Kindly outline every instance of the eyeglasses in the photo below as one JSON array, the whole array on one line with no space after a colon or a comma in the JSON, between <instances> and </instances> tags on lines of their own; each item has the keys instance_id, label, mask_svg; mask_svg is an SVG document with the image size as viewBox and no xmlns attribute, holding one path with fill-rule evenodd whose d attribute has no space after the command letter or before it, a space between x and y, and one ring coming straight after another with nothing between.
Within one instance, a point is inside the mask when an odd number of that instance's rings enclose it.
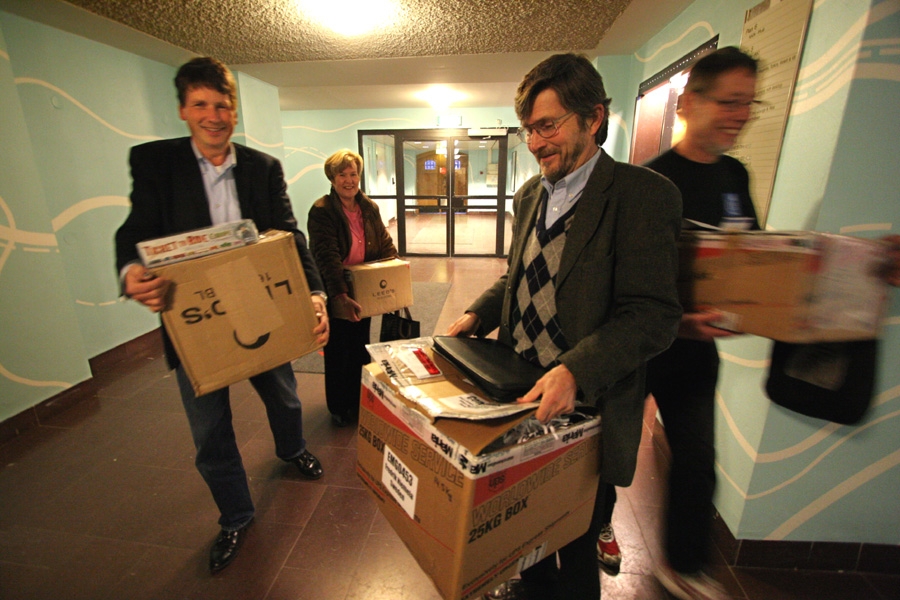
<instances>
[{"instance_id":1,"label":"eyeglasses","mask_svg":"<svg viewBox=\"0 0 900 600\"><path fill-rule=\"evenodd\" d=\"M715 103L722 110L729 113L734 113L757 106L765 104L765 102L755 99L747 101L748 100L723 100L715 98L705 94L700 94L706 99Z\"/></svg>"},{"instance_id":2,"label":"eyeglasses","mask_svg":"<svg viewBox=\"0 0 900 600\"><path fill-rule=\"evenodd\" d=\"M575 113L575 111L571 111L555 119L546 119L538 123L529 125L524 125L517 130L517 136L524 142L528 144L533 133L535 133L542 138L547 139L556 135L559 131L560 126L567 118Z\"/></svg>"}]
</instances>

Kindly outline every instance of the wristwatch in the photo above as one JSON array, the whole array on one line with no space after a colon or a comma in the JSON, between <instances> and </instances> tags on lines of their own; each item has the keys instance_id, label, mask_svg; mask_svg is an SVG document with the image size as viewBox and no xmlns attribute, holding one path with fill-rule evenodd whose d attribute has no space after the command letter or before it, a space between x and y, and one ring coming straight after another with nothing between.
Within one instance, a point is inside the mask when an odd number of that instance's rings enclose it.
<instances>
[{"instance_id":1,"label":"wristwatch","mask_svg":"<svg viewBox=\"0 0 900 600\"><path fill-rule=\"evenodd\" d=\"M328 301L328 297L326 293L321 291L315 291L310 293L313 295L316 295L322 298L323 302L327 305Z\"/></svg>"}]
</instances>

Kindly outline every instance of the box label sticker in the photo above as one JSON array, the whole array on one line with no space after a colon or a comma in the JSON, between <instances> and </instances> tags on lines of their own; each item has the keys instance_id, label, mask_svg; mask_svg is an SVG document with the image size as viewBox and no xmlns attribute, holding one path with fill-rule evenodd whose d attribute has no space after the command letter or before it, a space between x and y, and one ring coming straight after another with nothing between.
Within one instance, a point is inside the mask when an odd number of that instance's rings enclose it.
<instances>
[{"instance_id":1,"label":"box label sticker","mask_svg":"<svg viewBox=\"0 0 900 600\"><path fill-rule=\"evenodd\" d=\"M544 558L547 546L547 542L545 542L538 546L528 553L523 555L518 561L517 567L518 573L532 566Z\"/></svg>"},{"instance_id":2,"label":"box label sticker","mask_svg":"<svg viewBox=\"0 0 900 600\"><path fill-rule=\"evenodd\" d=\"M414 520L418 482L418 478L389 447L385 445L382 474L382 482L409 516Z\"/></svg>"}]
</instances>

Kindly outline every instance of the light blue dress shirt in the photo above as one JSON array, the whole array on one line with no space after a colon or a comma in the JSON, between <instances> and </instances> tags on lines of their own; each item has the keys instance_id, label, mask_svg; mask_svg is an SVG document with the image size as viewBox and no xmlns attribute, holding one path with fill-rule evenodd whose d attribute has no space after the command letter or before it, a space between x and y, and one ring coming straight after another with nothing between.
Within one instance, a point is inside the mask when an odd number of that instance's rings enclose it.
<instances>
[{"instance_id":1,"label":"light blue dress shirt","mask_svg":"<svg viewBox=\"0 0 900 600\"><path fill-rule=\"evenodd\" d=\"M548 230L560 217L564 215L577 203L592 172L602 152L598 147L594 155L583 165L552 185L544 176L540 179L548 194L548 202L545 220L545 226Z\"/></svg>"}]
</instances>

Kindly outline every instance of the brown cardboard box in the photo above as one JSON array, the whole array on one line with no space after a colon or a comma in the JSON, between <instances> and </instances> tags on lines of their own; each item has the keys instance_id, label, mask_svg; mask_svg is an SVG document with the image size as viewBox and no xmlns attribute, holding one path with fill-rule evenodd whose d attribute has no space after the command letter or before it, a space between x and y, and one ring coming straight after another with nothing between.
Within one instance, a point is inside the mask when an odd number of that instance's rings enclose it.
<instances>
[{"instance_id":1,"label":"brown cardboard box","mask_svg":"<svg viewBox=\"0 0 900 600\"><path fill-rule=\"evenodd\" d=\"M680 255L681 265L679 280L681 300L686 311L708 308L718 309L725 317L718 325L728 330L753 334L781 341L799 343L868 339L877 337L888 303L888 287L880 276L884 260L883 247L878 241L814 232L763 232L759 231L727 232L687 231L682 234Z\"/></svg>"},{"instance_id":2,"label":"brown cardboard box","mask_svg":"<svg viewBox=\"0 0 900 600\"><path fill-rule=\"evenodd\" d=\"M200 258L153 268L154 273L173 281L168 307L162 314L163 322L197 395L208 393L293 360L320 347L312 333L317 322L308 287L291 232L267 231L257 243Z\"/></svg>"},{"instance_id":3,"label":"brown cardboard box","mask_svg":"<svg viewBox=\"0 0 900 600\"><path fill-rule=\"evenodd\" d=\"M345 271L351 290L350 296L362 306L361 318L387 313L413 305L413 301L409 263L398 259L372 262L346 267Z\"/></svg>"},{"instance_id":4,"label":"brown cardboard box","mask_svg":"<svg viewBox=\"0 0 900 600\"><path fill-rule=\"evenodd\" d=\"M585 532L589 526L599 475L600 422L595 418L559 433L487 453L484 448L526 417L521 416L483 421L448 419L429 420L394 387L374 362L363 369L358 438L358 473L383 513L445 600L476 599L502 581L542 559ZM447 362L435 358L443 372L453 368Z\"/></svg>"}]
</instances>

